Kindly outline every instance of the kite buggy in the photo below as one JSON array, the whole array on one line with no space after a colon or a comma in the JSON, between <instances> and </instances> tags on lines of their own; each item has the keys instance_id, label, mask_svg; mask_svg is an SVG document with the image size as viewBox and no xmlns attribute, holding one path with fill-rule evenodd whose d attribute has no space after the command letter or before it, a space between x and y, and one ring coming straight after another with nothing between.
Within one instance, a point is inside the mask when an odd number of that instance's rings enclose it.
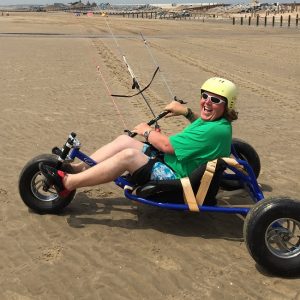
<instances>
[{"instance_id":1,"label":"kite buggy","mask_svg":"<svg viewBox=\"0 0 300 300\"><path fill-rule=\"evenodd\" d=\"M254 148L245 141L233 138L230 157L222 157L199 166L187 177L179 179L149 181L139 186L131 180L131 176L127 174L115 178L115 184L124 190L125 197L131 200L160 208L194 212L200 215L206 212L236 214L246 216L243 231L245 243L250 254L257 263L269 272L281 276L300 276L300 201L295 200L284 197L265 199L261 188L257 181L260 171L260 159ZM76 190L71 191L66 197L61 197L53 185L41 172L39 167L41 163L69 173L73 173L69 163L77 159L92 167L98 163L81 151L81 144L75 133L71 133L62 148L54 147L51 154L43 154L33 158L24 166L19 178L19 192L23 201L29 208L38 213L58 213L68 206L75 196ZM132 88L137 89L138 93L129 96L108 94L117 97L130 97L141 95L154 117L147 125L157 124L157 121L167 115L169 111L162 111L157 117L153 112L143 93L150 85L160 69L153 56L147 43L142 34L140 35L156 66L156 69L149 84L142 90L106 20L109 29L114 39L126 66L133 80ZM229 190L245 189L253 201L253 205L219 205L217 199L218 189ZM129 136L134 137L134 133L128 131ZM176 97L172 97L176 101L180 101ZM171 90L164 79L169 91Z\"/></svg>"},{"instance_id":2,"label":"kite buggy","mask_svg":"<svg viewBox=\"0 0 300 300\"><path fill-rule=\"evenodd\" d=\"M277 198L265 199L262 191L257 181L260 171L260 159L254 148L245 141L233 138L230 157L218 159L201 166L183 180L168 180L150 181L143 185L139 186L130 181L130 175L122 175L115 180L115 184L124 190L125 197L134 201L161 208L196 212L201 214L205 212L238 214L246 216L243 231L245 242L250 254L257 263L270 272L282 276L300 276L300 202L289 198ZM92 167L97 163L80 150L81 144L75 133L71 133L61 149L57 147L52 149L52 154L43 154L33 158L24 166L19 179L19 190L22 200L29 208L38 213L58 213L68 206L75 196L76 190L72 191L66 198L60 197L57 192L40 172L39 167L40 162L71 173L69 163L77 158ZM246 189L254 203L251 207L246 207L242 205L228 206L217 205L216 198L219 188L226 190ZM169 112L163 111L156 118L147 123L152 125Z\"/></svg>"}]
</instances>

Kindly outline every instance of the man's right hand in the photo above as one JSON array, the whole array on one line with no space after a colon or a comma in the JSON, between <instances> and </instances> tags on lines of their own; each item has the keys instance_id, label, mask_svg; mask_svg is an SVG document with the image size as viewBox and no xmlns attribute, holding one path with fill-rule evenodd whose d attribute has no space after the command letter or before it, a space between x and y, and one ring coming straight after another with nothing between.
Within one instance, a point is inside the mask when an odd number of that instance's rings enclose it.
<instances>
[{"instance_id":1,"label":"man's right hand","mask_svg":"<svg viewBox=\"0 0 300 300\"><path fill-rule=\"evenodd\" d=\"M181 115L185 116L188 112L188 111L187 107L182 104L176 101L172 101L172 102L168 104L165 108L166 111L170 111L170 112L167 116L166 114L166 118L169 117L177 116Z\"/></svg>"}]
</instances>

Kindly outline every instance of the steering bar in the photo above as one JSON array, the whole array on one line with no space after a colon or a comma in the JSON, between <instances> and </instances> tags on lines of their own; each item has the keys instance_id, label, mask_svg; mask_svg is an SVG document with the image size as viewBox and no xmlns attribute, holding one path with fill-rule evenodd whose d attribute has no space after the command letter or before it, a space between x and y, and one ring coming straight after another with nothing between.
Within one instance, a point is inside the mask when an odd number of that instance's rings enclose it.
<instances>
[{"instance_id":1,"label":"steering bar","mask_svg":"<svg viewBox=\"0 0 300 300\"><path fill-rule=\"evenodd\" d=\"M160 111L159 115L158 115L154 118L150 120L147 124L150 126L154 124L155 122L157 125L157 121L161 119L167 115L170 112L165 110L161 112ZM134 137L138 134L136 133L135 133L129 130L124 130L124 132L127 132L130 137ZM179 99L175 96L174 99L174 101L176 101L182 104L186 104L187 102L183 100Z\"/></svg>"}]
</instances>

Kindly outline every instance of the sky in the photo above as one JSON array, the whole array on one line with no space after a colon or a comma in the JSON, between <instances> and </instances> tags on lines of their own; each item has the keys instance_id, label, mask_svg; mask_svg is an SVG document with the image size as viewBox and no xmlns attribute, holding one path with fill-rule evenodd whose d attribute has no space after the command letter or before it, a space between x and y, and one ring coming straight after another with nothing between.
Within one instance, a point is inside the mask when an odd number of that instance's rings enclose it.
<instances>
[{"instance_id":1,"label":"sky","mask_svg":"<svg viewBox=\"0 0 300 300\"><path fill-rule=\"evenodd\" d=\"M51 1L47 0L0 0L0 5L13 5L24 4L41 5L57 3L62 3L66 4L71 2L75 2L75 0L73 1L55 0ZM98 1L95 2L98 3ZM86 1L81 1L84 2ZM92 2L94 1L89 1Z\"/></svg>"},{"instance_id":2,"label":"sky","mask_svg":"<svg viewBox=\"0 0 300 300\"><path fill-rule=\"evenodd\" d=\"M155 4L160 3L158 4L167 3L199 3L203 2L204 3L215 2L228 4L233 3L248 3L251 1L249 0L247 1L243 0L239 1L239 0L210 1L200 0L176 0L178 1L172 0L101 0L103 1L95 0L88 0L91 2L89 3L95 2L98 4L102 3L119 4ZM23 5L26 4L35 5L43 5L57 3L62 3L67 4L71 2L75 2L77 0L21 0L0 0L0 6L3 5L15 5L19 4ZM82 0L83 4L87 2L87 0ZM265 2L269 2L267 1L262 1Z\"/></svg>"}]
</instances>

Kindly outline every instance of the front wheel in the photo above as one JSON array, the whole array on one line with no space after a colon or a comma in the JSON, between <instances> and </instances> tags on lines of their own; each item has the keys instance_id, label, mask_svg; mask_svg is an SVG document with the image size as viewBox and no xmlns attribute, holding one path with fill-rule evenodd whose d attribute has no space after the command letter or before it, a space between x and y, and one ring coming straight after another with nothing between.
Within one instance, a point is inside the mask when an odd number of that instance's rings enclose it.
<instances>
[{"instance_id":1,"label":"front wheel","mask_svg":"<svg viewBox=\"0 0 300 300\"><path fill-rule=\"evenodd\" d=\"M57 163L57 157L54 155L44 154L34 158L27 163L24 167L19 177L19 192L22 199L25 204L31 209L36 212L41 213L56 213L60 211L68 205L73 199L77 190L72 191L67 197L63 198L59 197L54 188L50 188L47 192L43 190L44 181L44 177L41 173L39 169L39 163L43 162L50 166L55 167ZM67 165L63 165L62 170L67 172Z\"/></svg>"},{"instance_id":2,"label":"front wheel","mask_svg":"<svg viewBox=\"0 0 300 300\"><path fill-rule=\"evenodd\" d=\"M286 277L296 276L300 276L300 201L287 198L272 198L267 200L263 200L257 203L247 215L244 225L244 239L249 252L256 262L268 271L274 274Z\"/></svg>"}]
</instances>

